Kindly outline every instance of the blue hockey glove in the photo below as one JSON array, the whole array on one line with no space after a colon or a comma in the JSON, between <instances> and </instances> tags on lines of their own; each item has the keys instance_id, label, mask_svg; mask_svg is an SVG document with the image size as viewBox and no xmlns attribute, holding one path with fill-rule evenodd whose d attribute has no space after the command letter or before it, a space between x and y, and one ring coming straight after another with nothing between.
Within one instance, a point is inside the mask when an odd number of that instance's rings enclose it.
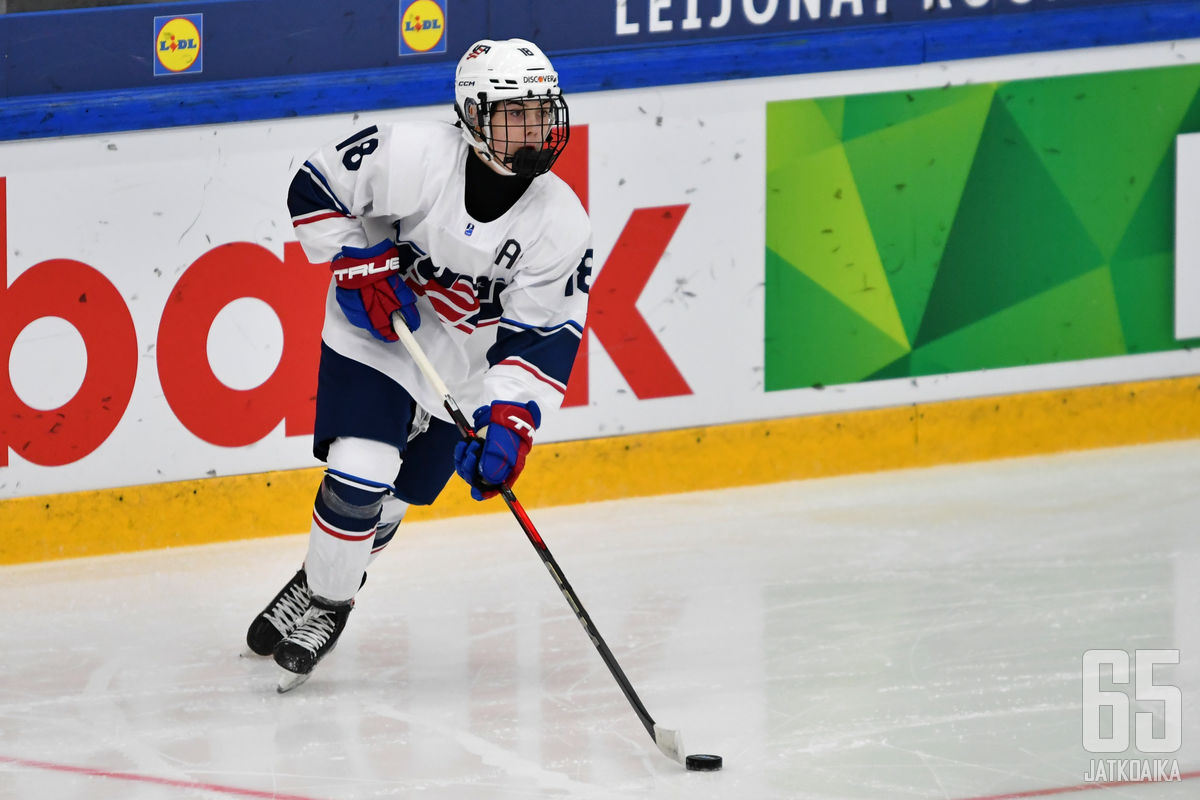
<instances>
[{"instance_id":1,"label":"blue hockey glove","mask_svg":"<svg viewBox=\"0 0 1200 800\"><path fill-rule=\"evenodd\" d=\"M535 402L519 403L504 401L494 401L488 406L482 406L474 411L474 423L477 435L475 439L464 439L457 444L454 455L456 470L463 479L472 486L471 495L477 502L495 496L502 484L512 486L523 469L527 454L532 446L532 434L540 424L540 410Z\"/></svg>"},{"instance_id":2,"label":"blue hockey glove","mask_svg":"<svg viewBox=\"0 0 1200 800\"><path fill-rule=\"evenodd\" d=\"M419 327L420 319L416 305L416 295L404 282L400 274L398 251L392 241L384 240L369 248L344 247L333 259L330 265L336 285L336 300L350 323L367 330L378 339L390 342L399 341L391 322L392 313L399 311L406 325L414 332Z\"/></svg>"}]
</instances>

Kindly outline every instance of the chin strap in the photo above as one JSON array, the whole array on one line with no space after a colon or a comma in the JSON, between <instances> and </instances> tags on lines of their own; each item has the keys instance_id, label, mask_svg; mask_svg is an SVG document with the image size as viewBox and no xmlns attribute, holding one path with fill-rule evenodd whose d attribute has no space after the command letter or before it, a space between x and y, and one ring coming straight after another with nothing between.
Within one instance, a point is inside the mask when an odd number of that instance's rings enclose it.
<instances>
[{"instance_id":1,"label":"chin strap","mask_svg":"<svg viewBox=\"0 0 1200 800\"><path fill-rule=\"evenodd\" d=\"M486 140L480 141L479 136L474 129L467 128L471 130L475 137L471 144L472 148L478 153L485 163L494 165L500 169L505 175L512 176L517 174L500 159L496 155L486 143Z\"/></svg>"}]
</instances>

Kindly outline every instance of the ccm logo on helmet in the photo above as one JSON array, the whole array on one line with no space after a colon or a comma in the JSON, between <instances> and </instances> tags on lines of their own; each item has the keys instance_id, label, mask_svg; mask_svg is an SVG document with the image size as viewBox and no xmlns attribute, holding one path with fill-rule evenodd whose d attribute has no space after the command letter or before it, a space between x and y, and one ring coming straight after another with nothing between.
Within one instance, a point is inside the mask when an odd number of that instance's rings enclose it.
<instances>
[{"instance_id":1,"label":"ccm logo on helmet","mask_svg":"<svg viewBox=\"0 0 1200 800\"><path fill-rule=\"evenodd\" d=\"M400 269L398 257L391 257L380 264L370 263L359 264L354 266L341 269L333 270L333 275L336 280L341 280L386 272L398 271Z\"/></svg>"}]
</instances>

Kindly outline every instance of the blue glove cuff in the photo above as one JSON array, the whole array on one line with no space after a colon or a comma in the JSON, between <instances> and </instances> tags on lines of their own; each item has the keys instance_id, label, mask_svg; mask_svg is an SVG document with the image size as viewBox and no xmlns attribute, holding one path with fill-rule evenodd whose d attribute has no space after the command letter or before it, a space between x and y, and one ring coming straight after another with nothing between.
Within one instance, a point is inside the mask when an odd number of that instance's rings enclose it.
<instances>
[{"instance_id":1,"label":"blue glove cuff","mask_svg":"<svg viewBox=\"0 0 1200 800\"><path fill-rule=\"evenodd\" d=\"M497 405L507 405L525 408L530 414L535 429L540 428L541 416L540 408L535 401L529 401L525 403L519 403L512 401L495 400L488 405L478 407L473 413L473 427L477 430L489 424L492 416L492 408Z\"/></svg>"},{"instance_id":2,"label":"blue glove cuff","mask_svg":"<svg viewBox=\"0 0 1200 800\"><path fill-rule=\"evenodd\" d=\"M360 248L347 246L343 246L338 254L335 255L331 261L335 261L340 258L347 257L358 259L363 259L372 258L380 255L396 245L390 240L384 240L367 248Z\"/></svg>"}]
</instances>

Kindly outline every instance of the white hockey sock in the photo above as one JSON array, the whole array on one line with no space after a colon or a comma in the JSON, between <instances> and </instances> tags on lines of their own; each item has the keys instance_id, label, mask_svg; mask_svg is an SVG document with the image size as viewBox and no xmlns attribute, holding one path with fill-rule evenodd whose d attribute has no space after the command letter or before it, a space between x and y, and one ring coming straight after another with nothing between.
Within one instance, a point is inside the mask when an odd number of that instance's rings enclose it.
<instances>
[{"instance_id":1,"label":"white hockey sock","mask_svg":"<svg viewBox=\"0 0 1200 800\"><path fill-rule=\"evenodd\" d=\"M399 468L399 451L384 443L352 438L340 438L331 443L326 474L316 497L305 564L309 586L315 596L336 603L351 600L359 588L371 554L384 499Z\"/></svg>"},{"instance_id":2,"label":"white hockey sock","mask_svg":"<svg viewBox=\"0 0 1200 800\"><path fill-rule=\"evenodd\" d=\"M391 541L409 506L410 505L389 494L383 500L380 520L376 528L376 533L368 562L368 567L387 546Z\"/></svg>"}]
</instances>

